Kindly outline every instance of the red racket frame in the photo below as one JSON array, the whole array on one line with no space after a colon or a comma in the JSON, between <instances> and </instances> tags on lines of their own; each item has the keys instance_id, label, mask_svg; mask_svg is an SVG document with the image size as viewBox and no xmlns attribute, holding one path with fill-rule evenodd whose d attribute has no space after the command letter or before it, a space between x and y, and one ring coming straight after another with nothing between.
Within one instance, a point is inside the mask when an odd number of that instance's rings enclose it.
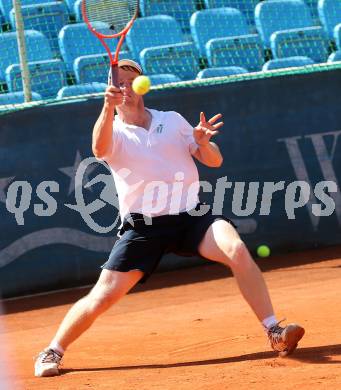
<instances>
[{"instance_id":1,"label":"red racket frame","mask_svg":"<svg viewBox=\"0 0 341 390\"><path fill-rule=\"evenodd\" d=\"M139 7L139 1L136 1L136 10L134 15L132 19L128 22L126 26L121 32L111 35L106 35L99 32L94 28L92 27L91 23L88 18L86 12L86 4L85 0L82 0L82 6L81 6L83 18L89 29L100 41L108 53L111 65L111 84L119 88L118 81L118 71L117 67L119 55L119 53L125 38L128 32L131 28L138 15ZM110 49L108 45L105 41L105 39L112 39L114 38L120 38L118 42L114 56L113 57Z\"/></svg>"}]
</instances>

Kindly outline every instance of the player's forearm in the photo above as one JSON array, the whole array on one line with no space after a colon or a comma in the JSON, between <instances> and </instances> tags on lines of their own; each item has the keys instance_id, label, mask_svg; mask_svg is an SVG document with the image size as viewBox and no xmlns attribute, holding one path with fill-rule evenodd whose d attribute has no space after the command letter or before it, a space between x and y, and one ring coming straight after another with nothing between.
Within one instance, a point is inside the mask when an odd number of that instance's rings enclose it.
<instances>
[{"instance_id":1,"label":"player's forearm","mask_svg":"<svg viewBox=\"0 0 341 390\"><path fill-rule=\"evenodd\" d=\"M197 151L197 157L199 161L206 165L210 167L219 167L222 165L223 159L218 146L212 142L207 143L209 144L203 145L199 145L199 147Z\"/></svg>"},{"instance_id":2,"label":"player's forearm","mask_svg":"<svg viewBox=\"0 0 341 390\"><path fill-rule=\"evenodd\" d=\"M92 140L92 150L94 155L99 158L104 156L112 147L112 137L114 114L114 108L106 102L103 107L102 111L94 126Z\"/></svg>"}]
</instances>

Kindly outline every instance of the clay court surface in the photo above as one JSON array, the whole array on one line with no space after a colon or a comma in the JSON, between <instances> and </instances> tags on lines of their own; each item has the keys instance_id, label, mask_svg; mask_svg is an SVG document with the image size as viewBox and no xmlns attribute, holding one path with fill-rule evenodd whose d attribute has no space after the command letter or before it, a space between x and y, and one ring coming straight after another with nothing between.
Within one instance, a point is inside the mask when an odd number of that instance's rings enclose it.
<instances>
[{"instance_id":1,"label":"clay court surface","mask_svg":"<svg viewBox=\"0 0 341 390\"><path fill-rule=\"evenodd\" d=\"M180 389L300 389L341 389L341 247L325 249L272 257L259 262L269 286L278 318L286 317L288 321L297 321L306 328L306 334L300 344L300 348L291 358L279 358L270 349L262 329L240 295L234 280L223 266L213 264L159 274L155 274L145 286L139 286L115 306L97 320L94 326L70 347L63 363L62 375L54 378L33 378L33 358L49 341L71 303L86 293L88 288L6 302L5 329L0 336L6 337L9 349L7 359L16 369L16 373L9 373L10 389L40 390L59 389L81 390ZM2 339L0 359L4 360Z\"/></svg>"}]
</instances>

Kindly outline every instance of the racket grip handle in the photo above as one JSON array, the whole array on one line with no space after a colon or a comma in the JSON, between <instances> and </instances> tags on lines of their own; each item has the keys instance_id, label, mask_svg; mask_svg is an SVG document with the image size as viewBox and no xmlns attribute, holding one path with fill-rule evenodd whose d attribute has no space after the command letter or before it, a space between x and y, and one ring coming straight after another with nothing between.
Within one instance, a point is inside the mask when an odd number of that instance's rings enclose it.
<instances>
[{"instance_id":1,"label":"racket grip handle","mask_svg":"<svg viewBox=\"0 0 341 390\"><path fill-rule=\"evenodd\" d=\"M117 64L112 64L111 67L111 75L110 79L111 85L116 86L114 87L119 87L118 76L118 68Z\"/></svg>"}]
</instances>

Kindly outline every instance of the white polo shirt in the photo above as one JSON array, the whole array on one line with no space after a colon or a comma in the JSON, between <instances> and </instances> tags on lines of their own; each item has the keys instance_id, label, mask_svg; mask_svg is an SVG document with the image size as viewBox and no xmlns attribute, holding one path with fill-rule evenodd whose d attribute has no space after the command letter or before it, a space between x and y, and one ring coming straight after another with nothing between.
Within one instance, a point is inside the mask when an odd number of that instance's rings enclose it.
<instances>
[{"instance_id":1,"label":"white polo shirt","mask_svg":"<svg viewBox=\"0 0 341 390\"><path fill-rule=\"evenodd\" d=\"M152 116L152 122L149 130L137 126L126 124L116 115L114 120L113 133L113 147L111 152L103 159L108 163L114 178L119 202L121 220L129 213L139 213L150 216L174 214L194 208L198 202L199 184L199 178L198 171L193 159L192 155L198 148L193 136L193 127L179 114L175 112L165 112L148 109Z\"/></svg>"}]
</instances>

